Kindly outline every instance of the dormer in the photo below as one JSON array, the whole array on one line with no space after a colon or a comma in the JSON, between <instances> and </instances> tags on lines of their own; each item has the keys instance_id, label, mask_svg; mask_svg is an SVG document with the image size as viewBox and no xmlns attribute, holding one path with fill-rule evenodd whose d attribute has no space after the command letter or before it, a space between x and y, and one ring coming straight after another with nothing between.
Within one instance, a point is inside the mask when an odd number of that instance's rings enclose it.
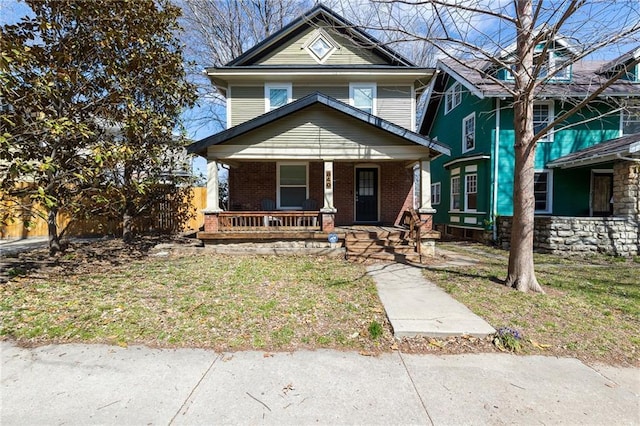
<instances>
[{"instance_id":1,"label":"dormer","mask_svg":"<svg viewBox=\"0 0 640 426\"><path fill-rule=\"evenodd\" d=\"M626 53L603 65L597 72L600 75L607 77L607 78L612 77L621 71L625 71L620 80L633 82L640 82L640 64L638 63L640 60L640 47L636 47L636 48Z\"/></svg>"},{"instance_id":2,"label":"dormer","mask_svg":"<svg viewBox=\"0 0 640 426\"><path fill-rule=\"evenodd\" d=\"M539 79L545 79L550 82L567 82L571 81L572 75L572 64L579 53L572 44L564 37L557 35L546 39L545 36L549 31L546 26L536 30L535 38L541 40L537 44L534 50L534 70L538 69L537 74ZM484 70L488 73L503 81L513 81L518 59L515 54L516 46L517 45L513 44L495 56L503 63L511 64L509 68L497 68L494 62Z\"/></svg>"}]
</instances>

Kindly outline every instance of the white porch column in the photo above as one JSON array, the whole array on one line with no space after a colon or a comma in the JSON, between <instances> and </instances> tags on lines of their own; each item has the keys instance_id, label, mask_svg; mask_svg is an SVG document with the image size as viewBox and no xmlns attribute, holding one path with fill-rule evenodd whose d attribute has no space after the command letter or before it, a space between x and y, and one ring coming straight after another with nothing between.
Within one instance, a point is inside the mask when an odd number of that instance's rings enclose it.
<instances>
[{"instance_id":1,"label":"white porch column","mask_svg":"<svg viewBox=\"0 0 640 426\"><path fill-rule=\"evenodd\" d=\"M333 161L324 161L324 165L323 184L324 191L323 204L322 211L327 212L335 212L334 201L333 194L334 196L333 179Z\"/></svg>"},{"instance_id":2,"label":"white porch column","mask_svg":"<svg viewBox=\"0 0 640 426\"><path fill-rule=\"evenodd\" d=\"M420 204L419 213L435 213L435 208L434 210L431 204L431 189L430 166L430 158L424 158L420 160Z\"/></svg>"},{"instance_id":3,"label":"white porch column","mask_svg":"<svg viewBox=\"0 0 640 426\"><path fill-rule=\"evenodd\" d=\"M219 187L218 166L218 162L215 160L208 159L207 166L207 190L206 207L204 211L208 213L216 213L221 211L219 204Z\"/></svg>"}]
</instances>

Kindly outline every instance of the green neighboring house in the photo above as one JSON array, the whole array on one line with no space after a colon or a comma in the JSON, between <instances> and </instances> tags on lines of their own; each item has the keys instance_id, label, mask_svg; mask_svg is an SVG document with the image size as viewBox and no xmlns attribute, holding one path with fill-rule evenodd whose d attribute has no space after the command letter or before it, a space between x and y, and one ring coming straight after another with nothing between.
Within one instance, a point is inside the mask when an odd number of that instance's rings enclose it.
<instances>
[{"instance_id":1,"label":"green neighboring house","mask_svg":"<svg viewBox=\"0 0 640 426\"><path fill-rule=\"evenodd\" d=\"M551 120L571 108L577 100L586 98L603 80L626 67L627 75L607 89L591 103L539 140L536 150L535 167L535 190L537 242L539 248L555 251L561 246L570 250L599 251L638 251L638 173L638 154L633 136L613 145L616 155L605 155L607 150L598 151L589 161L569 162L562 160L575 153L620 137L640 132L640 69L636 63L640 53L638 48L608 63L582 60L572 64L568 57L575 54L571 46L562 39L556 39L544 57L540 53L536 60L543 60L548 70L558 71L539 91L534 109L534 127L536 131L544 128ZM432 160L431 192L435 226L444 234L467 238L508 242L510 223L508 219L513 214L514 130L513 101L505 87L514 84L509 70L496 68L490 61L467 62L471 69L451 59L438 62L436 76L431 83L419 132L451 147L451 157L442 156ZM575 228L573 224L566 225L567 218L596 218L592 222L611 224L601 218L621 216L635 231L630 249L607 249L611 241L603 242L593 236L596 231L584 233L584 237L576 244L560 239L550 222L563 222L563 227Z\"/></svg>"}]
</instances>

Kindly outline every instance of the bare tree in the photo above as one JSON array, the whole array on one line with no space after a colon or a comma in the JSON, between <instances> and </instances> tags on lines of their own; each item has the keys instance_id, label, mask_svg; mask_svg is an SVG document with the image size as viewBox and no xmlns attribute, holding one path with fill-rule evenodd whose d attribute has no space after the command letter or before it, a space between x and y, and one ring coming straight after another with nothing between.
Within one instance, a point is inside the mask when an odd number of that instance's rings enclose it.
<instances>
[{"instance_id":1,"label":"bare tree","mask_svg":"<svg viewBox=\"0 0 640 426\"><path fill-rule=\"evenodd\" d=\"M505 284L521 291L543 292L535 276L533 256L533 236L535 203L534 192L534 161L537 142L547 133L565 124L568 118L579 113L637 64L638 60L628 63L628 67L593 80L590 90L580 95L568 94L563 100L568 106L544 128L534 132L533 119L533 105L537 95L566 66L586 58L602 59L606 53L619 53L637 46L640 29L640 5L637 1L533 0L372 0L379 6L380 16L388 17L374 28L396 33L395 40L426 43L436 49L439 56L466 68L499 85L511 96L514 113L515 145L515 159L513 199L514 203L513 223L508 270ZM573 51L570 61L554 67L542 60L553 49L558 38L562 38L572 45ZM490 64L493 69L505 69L512 73L512 82L506 82L477 67L479 61ZM414 27L408 27L404 22L411 22Z\"/></svg>"},{"instance_id":2,"label":"bare tree","mask_svg":"<svg viewBox=\"0 0 640 426\"><path fill-rule=\"evenodd\" d=\"M177 3L183 8L184 15L182 24L185 30L184 37L186 44L186 55L196 65L191 70L192 81L197 84L200 101L200 107L205 109L204 113L199 111L197 117L191 117L192 126L215 121L221 129L225 128L224 107L225 101L202 73L203 68L210 66L223 66L280 29L303 12L313 2L296 0L182 0Z\"/></svg>"}]
</instances>

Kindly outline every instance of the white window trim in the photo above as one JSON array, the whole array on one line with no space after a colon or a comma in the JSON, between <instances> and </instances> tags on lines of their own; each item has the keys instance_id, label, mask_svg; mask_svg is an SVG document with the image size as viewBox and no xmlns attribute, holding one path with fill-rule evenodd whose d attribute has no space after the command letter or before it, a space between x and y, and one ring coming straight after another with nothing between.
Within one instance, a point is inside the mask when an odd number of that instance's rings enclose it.
<instances>
[{"instance_id":1,"label":"white window trim","mask_svg":"<svg viewBox=\"0 0 640 426\"><path fill-rule=\"evenodd\" d=\"M326 31L320 28L316 30L316 32L302 48L308 52L308 53L317 63L322 64L326 62L336 51L340 49L340 45L333 40ZM321 38L331 46L331 48L327 54L323 58L319 58L313 51L311 47L316 41Z\"/></svg>"},{"instance_id":2,"label":"white window trim","mask_svg":"<svg viewBox=\"0 0 640 426\"><path fill-rule=\"evenodd\" d=\"M349 83L349 104L357 108L354 102L354 89L359 88L372 88L373 90L372 110L371 115L377 115L377 84L374 82L359 82L357 83Z\"/></svg>"},{"instance_id":3,"label":"white window trim","mask_svg":"<svg viewBox=\"0 0 640 426\"><path fill-rule=\"evenodd\" d=\"M457 209L453 207L454 201L454 195L453 188L454 190L453 180L456 179L458 180L457 191L458 189L458 196L461 197L460 188L460 183L462 180L460 175L452 175L450 179L450 211L456 212L460 212L460 207L457 208Z\"/></svg>"},{"instance_id":4,"label":"white window trim","mask_svg":"<svg viewBox=\"0 0 640 426\"><path fill-rule=\"evenodd\" d=\"M534 173L548 173L547 186L547 210L535 210L534 214L551 214L553 211L553 204L552 206L553 198L553 169L535 169ZM535 198L534 200L534 209L535 207Z\"/></svg>"},{"instance_id":5,"label":"white window trim","mask_svg":"<svg viewBox=\"0 0 640 426\"><path fill-rule=\"evenodd\" d=\"M306 172L306 178L305 176L306 183L304 186L306 189L305 199L309 198L309 162L276 162L276 208L279 210L285 209L288 210L301 210L303 206L296 207L284 206L286 207L281 206L281 202L280 191L281 187L280 182L280 167L283 165L289 166L294 165L304 165ZM303 187L300 185L286 185L286 187Z\"/></svg>"},{"instance_id":6,"label":"white window trim","mask_svg":"<svg viewBox=\"0 0 640 426\"><path fill-rule=\"evenodd\" d=\"M265 83L264 88L265 108L265 112L271 112L270 99L270 89L287 89L287 103L290 103L292 100L292 83L282 82L284 83L277 83Z\"/></svg>"},{"instance_id":7,"label":"white window trim","mask_svg":"<svg viewBox=\"0 0 640 426\"><path fill-rule=\"evenodd\" d=\"M469 173L471 174L466 174L464 177L464 211L467 212L475 212L477 211L477 207L473 209L468 208L468 196L469 192L467 190L467 179L472 176L475 176L476 188L475 195L476 193L476 202L477 204L478 190L478 177L477 173Z\"/></svg>"},{"instance_id":8,"label":"white window trim","mask_svg":"<svg viewBox=\"0 0 640 426\"><path fill-rule=\"evenodd\" d=\"M627 110L628 105L624 105L620 111L619 136L623 136L625 135L624 131L624 127L625 119L624 121L625 114L626 108ZM636 107L640 109L640 103L636 104L638 105L632 105L632 107Z\"/></svg>"},{"instance_id":9,"label":"white window trim","mask_svg":"<svg viewBox=\"0 0 640 426\"><path fill-rule=\"evenodd\" d=\"M475 112L474 112L463 118L462 123L462 153L470 152L475 149L476 145L477 123L475 117ZM474 123L473 144L472 148L467 149L466 144L466 136L465 132L466 126L465 127L466 122L471 119L473 119Z\"/></svg>"},{"instance_id":10,"label":"white window trim","mask_svg":"<svg viewBox=\"0 0 640 426\"><path fill-rule=\"evenodd\" d=\"M431 204L434 205L439 205L441 202L441 182L436 182L431 184L431 193L432 197ZM436 190L437 187L437 192Z\"/></svg>"},{"instance_id":11,"label":"white window trim","mask_svg":"<svg viewBox=\"0 0 640 426\"><path fill-rule=\"evenodd\" d=\"M568 64L562 68L567 71L562 72L558 71L553 77L541 77L542 80L546 78L550 81L561 81L567 82L571 80L573 73L572 67L573 63L570 59ZM547 75L556 71L556 49L548 49L547 54L547 58L548 68ZM511 69L505 69L505 80L510 81L514 81L515 65L513 65Z\"/></svg>"},{"instance_id":12,"label":"white window trim","mask_svg":"<svg viewBox=\"0 0 640 426\"><path fill-rule=\"evenodd\" d=\"M462 96L462 85L458 82L454 82L445 93L445 107L444 114L447 114L461 104ZM453 96L452 105L449 109L447 100ZM456 104L455 101L456 97L455 96L456 90L459 95L458 101Z\"/></svg>"},{"instance_id":13,"label":"white window trim","mask_svg":"<svg viewBox=\"0 0 640 426\"><path fill-rule=\"evenodd\" d=\"M549 109L548 118L550 124L555 118L554 101L536 101L533 105L548 105ZM555 131L553 127L547 134L539 139L538 142L553 142Z\"/></svg>"}]
</instances>

